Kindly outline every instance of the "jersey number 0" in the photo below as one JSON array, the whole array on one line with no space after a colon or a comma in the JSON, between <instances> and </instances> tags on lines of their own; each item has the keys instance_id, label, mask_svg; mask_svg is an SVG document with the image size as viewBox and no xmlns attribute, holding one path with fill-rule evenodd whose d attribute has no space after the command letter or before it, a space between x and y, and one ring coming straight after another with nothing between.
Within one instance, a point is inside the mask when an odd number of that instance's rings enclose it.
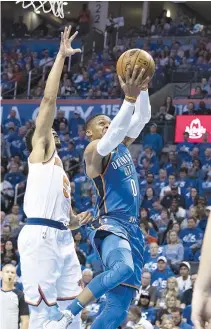
<instances>
[{"instance_id":1,"label":"jersey number 0","mask_svg":"<svg viewBox=\"0 0 211 329\"><path fill-rule=\"evenodd\" d=\"M136 184L134 179L131 179L130 181L132 190L133 196L137 196L137 191Z\"/></svg>"}]
</instances>

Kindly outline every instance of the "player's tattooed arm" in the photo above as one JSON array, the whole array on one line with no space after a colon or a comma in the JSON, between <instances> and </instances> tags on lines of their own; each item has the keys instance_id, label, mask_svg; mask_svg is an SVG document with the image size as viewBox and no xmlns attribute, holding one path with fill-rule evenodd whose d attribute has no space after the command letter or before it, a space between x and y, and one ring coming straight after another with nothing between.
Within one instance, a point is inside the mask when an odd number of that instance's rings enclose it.
<instances>
[{"instance_id":1,"label":"player's tattooed arm","mask_svg":"<svg viewBox=\"0 0 211 329\"><path fill-rule=\"evenodd\" d=\"M75 230L79 228L83 225L85 225L89 223L90 222L92 222L93 218L90 212L86 211L79 214L75 215L71 209L70 214L70 221L68 226L70 230Z\"/></svg>"},{"instance_id":2,"label":"player's tattooed arm","mask_svg":"<svg viewBox=\"0 0 211 329\"><path fill-rule=\"evenodd\" d=\"M77 31L73 36L69 37L71 30L71 25L69 28L65 28L64 32L61 33L61 39L60 48L54 63L47 80L46 85L44 92L44 96L41 102L38 116L36 120L36 127L34 136L32 142L33 150L39 140L39 148L43 146L45 153L49 151L52 156L52 151L54 151L55 147L54 139L51 131L55 115L56 109L56 101L60 83L61 76L64 64L65 58L74 54L81 51L80 49L74 49L71 47L71 43L77 35ZM54 150L49 150L49 148L52 149Z\"/></svg>"}]
</instances>

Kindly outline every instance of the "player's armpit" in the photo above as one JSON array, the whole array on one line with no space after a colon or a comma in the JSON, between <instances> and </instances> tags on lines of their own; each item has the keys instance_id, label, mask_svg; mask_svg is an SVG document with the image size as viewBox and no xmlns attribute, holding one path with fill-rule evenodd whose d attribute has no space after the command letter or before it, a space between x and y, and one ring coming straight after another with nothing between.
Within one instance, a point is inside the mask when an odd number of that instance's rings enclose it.
<instances>
[{"instance_id":1,"label":"player's armpit","mask_svg":"<svg viewBox=\"0 0 211 329\"><path fill-rule=\"evenodd\" d=\"M100 175L103 171L103 159L104 157L100 155L97 151L97 145L99 141L100 140L94 140L96 141L92 141L87 147L84 153L84 158L86 166L86 172L87 174L90 178L94 178Z\"/></svg>"}]
</instances>

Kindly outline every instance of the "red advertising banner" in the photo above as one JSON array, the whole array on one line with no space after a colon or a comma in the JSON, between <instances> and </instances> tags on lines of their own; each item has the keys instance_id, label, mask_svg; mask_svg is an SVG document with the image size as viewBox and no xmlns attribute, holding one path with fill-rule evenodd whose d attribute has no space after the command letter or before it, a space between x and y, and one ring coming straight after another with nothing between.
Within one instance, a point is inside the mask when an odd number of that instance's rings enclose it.
<instances>
[{"instance_id":1,"label":"red advertising banner","mask_svg":"<svg viewBox=\"0 0 211 329\"><path fill-rule=\"evenodd\" d=\"M209 115L192 115L194 116L188 115L177 115L176 118L175 140L175 142L182 142L184 141L183 134L185 131L189 133L189 141L193 143L199 143L202 141L202 137L205 132L209 132L209 142L211 142L211 116Z\"/></svg>"}]
</instances>

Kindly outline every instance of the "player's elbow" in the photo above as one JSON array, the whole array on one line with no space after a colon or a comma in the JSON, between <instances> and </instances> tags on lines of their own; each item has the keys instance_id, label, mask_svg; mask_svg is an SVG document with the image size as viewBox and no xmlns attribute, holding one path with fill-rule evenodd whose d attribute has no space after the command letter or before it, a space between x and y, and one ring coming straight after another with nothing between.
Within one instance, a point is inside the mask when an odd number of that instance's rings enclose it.
<instances>
[{"instance_id":1,"label":"player's elbow","mask_svg":"<svg viewBox=\"0 0 211 329\"><path fill-rule=\"evenodd\" d=\"M55 103L56 99L56 96L54 95L49 94L45 93L43 99L42 98L42 103L46 105L53 105L51 104Z\"/></svg>"}]
</instances>

